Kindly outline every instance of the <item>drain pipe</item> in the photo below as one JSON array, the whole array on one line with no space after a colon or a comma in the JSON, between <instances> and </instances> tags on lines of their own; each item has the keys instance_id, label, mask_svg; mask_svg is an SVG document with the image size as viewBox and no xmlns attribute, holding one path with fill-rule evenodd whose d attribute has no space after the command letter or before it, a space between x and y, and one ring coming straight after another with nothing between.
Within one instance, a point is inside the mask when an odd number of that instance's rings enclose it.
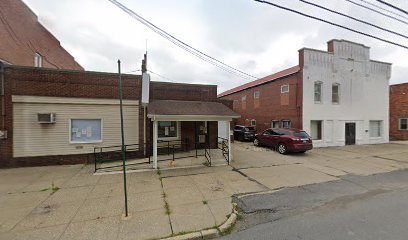
<instances>
[{"instance_id":1,"label":"drain pipe","mask_svg":"<svg viewBox=\"0 0 408 240\"><path fill-rule=\"evenodd\" d=\"M4 71L4 63L2 62L0 62L0 81L1 87L0 91L1 103L1 115L2 121L0 129L0 131L4 131L5 129L5 88Z\"/></svg>"}]
</instances>

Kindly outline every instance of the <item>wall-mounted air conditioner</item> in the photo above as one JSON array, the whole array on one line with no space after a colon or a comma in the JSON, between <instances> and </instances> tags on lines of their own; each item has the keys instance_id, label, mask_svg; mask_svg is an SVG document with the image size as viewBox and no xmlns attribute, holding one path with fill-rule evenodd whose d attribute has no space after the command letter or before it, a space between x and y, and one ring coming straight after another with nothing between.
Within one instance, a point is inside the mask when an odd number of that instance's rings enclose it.
<instances>
[{"instance_id":1,"label":"wall-mounted air conditioner","mask_svg":"<svg viewBox=\"0 0 408 240\"><path fill-rule=\"evenodd\" d=\"M37 119L38 123L43 123L48 124L57 122L56 121L56 114L54 113L38 113L37 115Z\"/></svg>"}]
</instances>

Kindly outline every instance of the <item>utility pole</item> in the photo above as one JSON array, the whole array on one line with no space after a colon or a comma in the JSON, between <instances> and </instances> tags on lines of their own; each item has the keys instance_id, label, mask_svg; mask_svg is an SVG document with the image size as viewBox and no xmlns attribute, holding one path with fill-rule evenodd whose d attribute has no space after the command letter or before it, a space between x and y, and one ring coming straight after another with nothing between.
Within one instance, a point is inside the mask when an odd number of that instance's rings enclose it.
<instances>
[{"instance_id":1,"label":"utility pole","mask_svg":"<svg viewBox=\"0 0 408 240\"><path fill-rule=\"evenodd\" d=\"M124 139L124 129L123 118L122 97L122 84L121 67L121 63L119 59L118 61L118 65L119 83L119 91L120 109L121 129L121 150L123 169L124 191L125 199L125 217L128 217L128 209L127 192L126 173L126 151Z\"/></svg>"}]
</instances>

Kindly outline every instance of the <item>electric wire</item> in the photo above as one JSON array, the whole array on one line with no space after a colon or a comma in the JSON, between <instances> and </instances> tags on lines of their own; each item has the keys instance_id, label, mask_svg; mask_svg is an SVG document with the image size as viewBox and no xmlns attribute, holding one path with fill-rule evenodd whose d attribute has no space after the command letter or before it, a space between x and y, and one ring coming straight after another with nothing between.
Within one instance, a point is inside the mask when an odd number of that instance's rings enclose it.
<instances>
[{"instance_id":1,"label":"electric wire","mask_svg":"<svg viewBox=\"0 0 408 240\"><path fill-rule=\"evenodd\" d=\"M112 3L118 7L129 15L134 18L153 31L174 44L179 47L193 55L227 72L246 79L250 78L257 79L257 77L244 72L225 63L217 59L216 59L184 42L178 39L139 15L132 10L115 0L108 0Z\"/></svg>"},{"instance_id":2,"label":"electric wire","mask_svg":"<svg viewBox=\"0 0 408 240\"><path fill-rule=\"evenodd\" d=\"M343 13L333 10L317 4L304 0L298 0L306 4L311 5L316 7L330 12L336 14L353 20L376 28L393 34L406 38L408 38L408 36L379 26L363 20L359 19Z\"/></svg>"},{"instance_id":3,"label":"electric wire","mask_svg":"<svg viewBox=\"0 0 408 240\"><path fill-rule=\"evenodd\" d=\"M395 17L388 14L386 14L377 10L364 5L358 3L351 0L344 0L346 1L360 7L370 10L379 14L387 17L400 22L408 25L408 22Z\"/></svg>"},{"instance_id":4,"label":"electric wire","mask_svg":"<svg viewBox=\"0 0 408 240\"><path fill-rule=\"evenodd\" d=\"M376 0L379 2L387 6L395 9L399 11L408 15L408 12L405 10L394 5L382 0Z\"/></svg>"},{"instance_id":5,"label":"electric wire","mask_svg":"<svg viewBox=\"0 0 408 240\"><path fill-rule=\"evenodd\" d=\"M389 10L378 5L377 5L365 0L358 0L364 3L375 7L379 9L395 15L403 18L407 20L408 20L408 17L407 17L403 15Z\"/></svg>"},{"instance_id":6,"label":"electric wire","mask_svg":"<svg viewBox=\"0 0 408 240\"><path fill-rule=\"evenodd\" d=\"M334 23L324 19L309 15L299 11L282 6L281 6L277 4L266 1L260 0L254 0L254 1L265 4L269 5L288 11L316 20L332 25L337 27L342 28L355 33L362 35L381 41L397 46L403 48L408 49L408 46L403 45L386 39L382 38L366 33L347 27L336 23Z\"/></svg>"}]
</instances>

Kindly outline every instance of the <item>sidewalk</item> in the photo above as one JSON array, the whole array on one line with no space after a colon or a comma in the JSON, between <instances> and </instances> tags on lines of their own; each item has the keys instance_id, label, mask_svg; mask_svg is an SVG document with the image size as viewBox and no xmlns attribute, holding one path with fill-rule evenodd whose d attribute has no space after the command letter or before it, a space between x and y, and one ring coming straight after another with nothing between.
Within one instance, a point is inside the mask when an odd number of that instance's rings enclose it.
<instances>
[{"instance_id":1,"label":"sidewalk","mask_svg":"<svg viewBox=\"0 0 408 240\"><path fill-rule=\"evenodd\" d=\"M0 240L23 239L148 239L166 237L179 234L218 226L225 222L232 209L230 196L236 193L258 191L263 190L258 184L250 181L239 173L233 172L230 166L207 168L181 169L164 172L153 171L128 174L128 198L130 218L124 221L122 217L124 213L123 180L122 174L108 175L93 175L92 166L73 166L41 167L0 170Z\"/></svg>"}]
</instances>

